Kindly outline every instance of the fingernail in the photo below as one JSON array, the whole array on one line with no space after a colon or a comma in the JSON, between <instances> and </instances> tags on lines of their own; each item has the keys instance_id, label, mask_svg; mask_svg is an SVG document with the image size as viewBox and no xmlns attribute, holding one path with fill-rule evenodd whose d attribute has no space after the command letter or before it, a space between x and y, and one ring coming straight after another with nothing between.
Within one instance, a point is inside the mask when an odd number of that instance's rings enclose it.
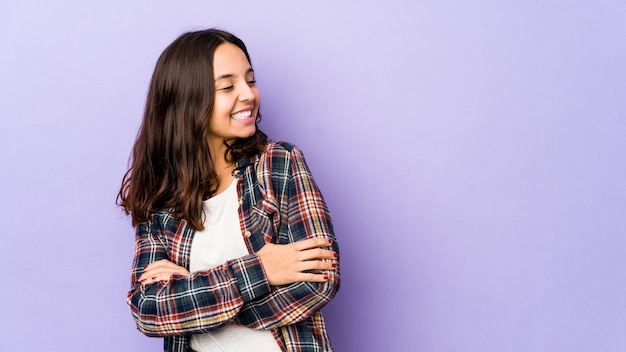
<instances>
[{"instance_id":1,"label":"fingernail","mask_svg":"<svg viewBox=\"0 0 626 352\"><path fill-rule=\"evenodd\" d=\"M335 258L338 258L338 253L335 252L334 255Z\"/></svg>"},{"instance_id":2,"label":"fingernail","mask_svg":"<svg viewBox=\"0 0 626 352\"><path fill-rule=\"evenodd\" d=\"M337 266L337 264L333 263L332 266L334 268L338 267Z\"/></svg>"},{"instance_id":3,"label":"fingernail","mask_svg":"<svg viewBox=\"0 0 626 352\"><path fill-rule=\"evenodd\" d=\"M324 275L324 280L328 280L328 275Z\"/></svg>"},{"instance_id":4,"label":"fingernail","mask_svg":"<svg viewBox=\"0 0 626 352\"><path fill-rule=\"evenodd\" d=\"M329 244L332 244L332 240L330 239L328 240Z\"/></svg>"}]
</instances>

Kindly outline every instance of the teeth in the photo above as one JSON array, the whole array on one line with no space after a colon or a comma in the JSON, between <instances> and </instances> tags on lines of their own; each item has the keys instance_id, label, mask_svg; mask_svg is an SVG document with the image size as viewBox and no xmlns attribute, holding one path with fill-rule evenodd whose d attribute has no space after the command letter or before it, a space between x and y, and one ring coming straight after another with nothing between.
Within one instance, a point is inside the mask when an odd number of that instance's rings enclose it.
<instances>
[{"instance_id":1,"label":"teeth","mask_svg":"<svg viewBox=\"0 0 626 352\"><path fill-rule=\"evenodd\" d=\"M251 111L244 111L232 115L232 118L235 119L243 119L247 118L251 116Z\"/></svg>"}]
</instances>

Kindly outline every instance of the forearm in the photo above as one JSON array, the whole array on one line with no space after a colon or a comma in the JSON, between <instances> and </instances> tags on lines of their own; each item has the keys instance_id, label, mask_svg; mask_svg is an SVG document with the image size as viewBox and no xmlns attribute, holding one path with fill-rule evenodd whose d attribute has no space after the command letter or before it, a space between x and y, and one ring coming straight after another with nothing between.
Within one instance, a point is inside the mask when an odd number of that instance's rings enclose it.
<instances>
[{"instance_id":1,"label":"forearm","mask_svg":"<svg viewBox=\"0 0 626 352\"><path fill-rule=\"evenodd\" d=\"M321 283L309 282L301 282L280 286L273 286L270 293L255 300L244 303L235 320L238 324L257 329L270 329L299 322L309 317L318 311L334 297L339 288L340 280L339 270L329 271L327 281Z\"/></svg>"},{"instance_id":2,"label":"forearm","mask_svg":"<svg viewBox=\"0 0 626 352\"><path fill-rule=\"evenodd\" d=\"M204 271L200 271L188 276L174 275L167 282L163 281L147 285L136 284L128 295L128 301L139 330L149 336L169 336L210 331L233 319L239 312L245 302L253 300L268 293L270 288L264 276L260 262L254 254L227 262L223 265Z\"/></svg>"}]
</instances>

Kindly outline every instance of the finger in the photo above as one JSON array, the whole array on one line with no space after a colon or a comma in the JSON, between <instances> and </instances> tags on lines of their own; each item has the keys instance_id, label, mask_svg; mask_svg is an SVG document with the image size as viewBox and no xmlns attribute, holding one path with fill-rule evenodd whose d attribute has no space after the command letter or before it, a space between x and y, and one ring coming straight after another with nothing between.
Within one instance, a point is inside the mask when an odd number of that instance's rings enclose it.
<instances>
[{"instance_id":1,"label":"finger","mask_svg":"<svg viewBox=\"0 0 626 352\"><path fill-rule=\"evenodd\" d=\"M295 281L306 282L324 282L328 280L328 274L326 273L318 273L320 274L312 273L299 273L297 276L297 280Z\"/></svg>"},{"instance_id":2,"label":"finger","mask_svg":"<svg viewBox=\"0 0 626 352\"><path fill-rule=\"evenodd\" d=\"M160 260L150 264L144 268L144 272L147 272L155 270L173 271L181 274L182 275L190 275L187 269L183 267L177 265L168 260Z\"/></svg>"},{"instance_id":3,"label":"finger","mask_svg":"<svg viewBox=\"0 0 626 352\"><path fill-rule=\"evenodd\" d=\"M296 242L293 243L295 249L300 251L314 248L323 247L327 247L331 245L333 241L327 238L310 238L308 239L307 239Z\"/></svg>"},{"instance_id":4,"label":"finger","mask_svg":"<svg viewBox=\"0 0 626 352\"><path fill-rule=\"evenodd\" d=\"M162 273L154 274L152 276L140 281L141 284L146 285L151 284L157 282L162 282L160 281L166 282L170 280L171 278L172 273L160 272Z\"/></svg>"},{"instance_id":5,"label":"finger","mask_svg":"<svg viewBox=\"0 0 626 352\"><path fill-rule=\"evenodd\" d=\"M139 278L141 282L141 280L149 279L153 277L158 275L167 274L171 275L174 272L171 270L164 270L160 269L156 268L158 269L153 269L145 271Z\"/></svg>"},{"instance_id":6,"label":"finger","mask_svg":"<svg viewBox=\"0 0 626 352\"><path fill-rule=\"evenodd\" d=\"M163 259L149 264L148 266L144 267L144 270L147 270L159 268L174 268L179 266L170 261L165 259Z\"/></svg>"},{"instance_id":7,"label":"finger","mask_svg":"<svg viewBox=\"0 0 626 352\"><path fill-rule=\"evenodd\" d=\"M339 256L333 251L319 248L310 249L306 250L300 252L299 257L298 255L299 260L308 260L323 259L334 260Z\"/></svg>"},{"instance_id":8,"label":"finger","mask_svg":"<svg viewBox=\"0 0 626 352\"><path fill-rule=\"evenodd\" d=\"M145 271L139 278L139 281L150 279L155 276L162 277L166 274L169 279L173 274L179 274L184 276L189 275L188 271L181 267L172 268L166 267L168 268L156 268Z\"/></svg>"},{"instance_id":9,"label":"finger","mask_svg":"<svg viewBox=\"0 0 626 352\"><path fill-rule=\"evenodd\" d=\"M142 283L146 283L150 281L154 282L157 281L165 280L166 281L170 279L175 274L180 274L179 272L171 270L151 270L153 271L146 272L141 276L140 277L138 281Z\"/></svg>"},{"instance_id":10,"label":"finger","mask_svg":"<svg viewBox=\"0 0 626 352\"><path fill-rule=\"evenodd\" d=\"M305 261L300 263L297 267L298 270L302 272L304 271L317 270L323 270L328 271L337 269L337 263L333 261L312 260L310 261Z\"/></svg>"}]
</instances>

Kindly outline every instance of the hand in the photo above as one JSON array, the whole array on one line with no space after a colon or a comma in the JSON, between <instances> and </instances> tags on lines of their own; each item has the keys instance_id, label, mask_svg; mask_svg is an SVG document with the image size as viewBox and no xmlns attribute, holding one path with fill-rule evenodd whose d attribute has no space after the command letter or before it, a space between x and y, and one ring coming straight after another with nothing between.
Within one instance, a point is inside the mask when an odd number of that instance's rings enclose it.
<instances>
[{"instance_id":1,"label":"hand","mask_svg":"<svg viewBox=\"0 0 626 352\"><path fill-rule=\"evenodd\" d=\"M166 282L170 280L171 276L175 273L185 276L189 275L189 271L186 269L171 262L171 261L163 259L150 264L144 268L144 273L140 276L138 280L141 284L145 285L150 284L155 282L164 281Z\"/></svg>"},{"instance_id":2,"label":"hand","mask_svg":"<svg viewBox=\"0 0 626 352\"><path fill-rule=\"evenodd\" d=\"M268 279L269 285L282 285L297 282L323 282L328 280L328 274L324 273L320 273L304 272L314 270L333 270L336 266L337 253L336 252L322 248L331 246L331 240L320 238L313 238L283 245L268 243L257 253L260 259Z\"/></svg>"}]
</instances>

